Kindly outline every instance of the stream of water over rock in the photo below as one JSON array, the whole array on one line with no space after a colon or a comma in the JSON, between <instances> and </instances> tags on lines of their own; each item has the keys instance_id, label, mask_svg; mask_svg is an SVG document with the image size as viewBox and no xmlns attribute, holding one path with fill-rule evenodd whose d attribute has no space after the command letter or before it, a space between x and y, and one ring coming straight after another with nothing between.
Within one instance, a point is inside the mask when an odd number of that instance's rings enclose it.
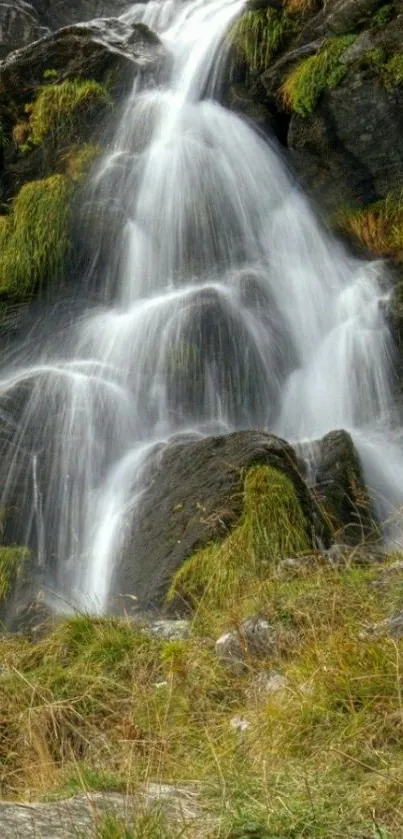
<instances>
[{"instance_id":1,"label":"stream of water over rock","mask_svg":"<svg viewBox=\"0 0 403 839\"><path fill-rule=\"evenodd\" d=\"M403 497L403 457L391 426L390 351L388 331L382 315L382 265L355 260L320 225L273 142L261 137L245 120L224 109L209 95L216 85L228 27L244 5L238 0L154 0L145 5L135 5L125 17L146 23L161 35L173 57L169 81L144 91L136 82L116 134L112 152L101 163L91 185L91 201L117 206L122 222L102 275L107 305L84 310L76 321L45 340L26 340L14 355L0 380L0 410L7 431L2 465L8 476L0 506L6 506L18 490L28 498L21 540L36 546L39 566L49 567L48 582L60 602L99 612L106 610L114 565L124 538L125 513L142 491L146 458L152 448L181 432L205 434L257 427L267 428L290 441L318 438L334 428L348 429L353 436L381 517L385 518L400 505Z\"/></svg>"}]
</instances>

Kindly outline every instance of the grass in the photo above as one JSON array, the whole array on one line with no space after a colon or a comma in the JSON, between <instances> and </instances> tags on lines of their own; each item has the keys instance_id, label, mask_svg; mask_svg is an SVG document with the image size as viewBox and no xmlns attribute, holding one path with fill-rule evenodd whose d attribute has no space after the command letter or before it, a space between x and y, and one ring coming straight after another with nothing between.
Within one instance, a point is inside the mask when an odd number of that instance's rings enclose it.
<instances>
[{"instance_id":1,"label":"grass","mask_svg":"<svg viewBox=\"0 0 403 839\"><path fill-rule=\"evenodd\" d=\"M202 817L187 821L160 811L142 811L138 823L109 815L97 821L98 839L140 839L147 836L217 839L265 838L353 839L384 835L395 839L402 834L403 757L402 642L369 628L402 608L403 572L390 570L397 556L380 564L334 569L321 560L292 569L272 566L264 581L251 578L238 588L237 600L208 608L203 625L195 619L191 638L181 641L161 641L122 619L94 619L84 615L66 619L37 643L22 637L0 637L0 783L3 797L61 798L79 791L121 791L128 801L148 781L162 782L197 791ZM244 674L235 674L220 664L214 653L215 640L223 629L235 628L246 615L263 614L277 632L279 642L266 661L250 657ZM261 673L279 672L285 681L277 691L267 692L260 681ZM235 717L246 722L242 730L231 724Z\"/></svg>"},{"instance_id":2,"label":"grass","mask_svg":"<svg viewBox=\"0 0 403 839\"><path fill-rule=\"evenodd\" d=\"M391 193L384 199L374 203L363 209L355 209L345 208L339 211L335 218L335 225L337 229L353 238L376 256L390 258L398 262L403 262L403 197L401 193Z\"/></svg>"},{"instance_id":3,"label":"grass","mask_svg":"<svg viewBox=\"0 0 403 839\"><path fill-rule=\"evenodd\" d=\"M0 546L0 600L5 600L10 593L22 569L24 562L29 557L29 552L24 548L16 546Z\"/></svg>"},{"instance_id":4,"label":"grass","mask_svg":"<svg viewBox=\"0 0 403 839\"><path fill-rule=\"evenodd\" d=\"M34 102L26 106L26 111L29 115L29 122L30 132L29 141L34 145L40 145L50 134L60 143L60 135L67 136L71 141L71 136L84 119L88 122L100 106L108 106L112 103L109 95L104 87L98 82L88 79L66 80L59 84L49 84L42 86Z\"/></svg>"},{"instance_id":5,"label":"grass","mask_svg":"<svg viewBox=\"0 0 403 839\"><path fill-rule=\"evenodd\" d=\"M247 584L252 580L258 581L266 578L275 564L282 557L299 555L312 549L308 523L305 519L294 487L290 479L284 474L270 466L256 466L247 472L244 488L244 513L240 523L223 542L215 544L195 553L179 570L174 577L168 595L168 601L176 600L194 607L203 603L203 607L219 609L230 600L239 597Z\"/></svg>"},{"instance_id":6,"label":"grass","mask_svg":"<svg viewBox=\"0 0 403 839\"><path fill-rule=\"evenodd\" d=\"M279 91L280 97L287 108L302 116L308 116L313 110L323 92L327 89L335 87L339 84L347 72L348 67L340 61L343 53L354 41L356 36L352 35L345 35L329 39L316 54L305 59L292 70L283 83Z\"/></svg>"},{"instance_id":7,"label":"grass","mask_svg":"<svg viewBox=\"0 0 403 839\"><path fill-rule=\"evenodd\" d=\"M255 73L261 73L267 68L274 57L286 43L288 38L296 28L292 19L286 12L280 12L269 8L262 10L245 12L234 24L230 31L229 37L232 44L245 62L250 72Z\"/></svg>"},{"instance_id":8,"label":"grass","mask_svg":"<svg viewBox=\"0 0 403 839\"><path fill-rule=\"evenodd\" d=\"M13 201L9 215L0 217L0 293L9 297L22 298L30 295L40 286L46 282L62 279L69 240L69 206L71 194L71 181L63 175L54 175L48 178L26 183L21 189Z\"/></svg>"}]
</instances>

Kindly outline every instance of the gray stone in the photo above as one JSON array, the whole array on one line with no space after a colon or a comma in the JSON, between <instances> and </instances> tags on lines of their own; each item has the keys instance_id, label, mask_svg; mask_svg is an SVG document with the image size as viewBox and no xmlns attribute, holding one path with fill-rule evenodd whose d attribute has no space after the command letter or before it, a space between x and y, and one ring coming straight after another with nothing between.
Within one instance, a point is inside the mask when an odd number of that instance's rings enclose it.
<instances>
[{"instance_id":1,"label":"gray stone","mask_svg":"<svg viewBox=\"0 0 403 839\"><path fill-rule=\"evenodd\" d=\"M332 4L330 11L326 15L326 26L329 31L337 35L341 35L353 32L358 26L368 21L377 9L384 4L384 0L338 0L338 2Z\"/></svg>"},{"instance_id":2,"label":"gray stone","mask_svg":"<svg viewBox=\"0 0 403 839\"><path fill-rule=\"evenodd\" d=\"M190 625L190 621L180 619L176 620L163 619L165 620L160 620L154 621L144 627L144 632L149 635L168 641L175 640L185 640L189 638L191 633Z\"/></svg>"},{"instance_id":3,"label":"gray stone","mask_svg":"<svg viewBox=\"0 0 403 839\"><path fill-rule=\"evenodd\" d=\"M24 46L44 36L49 31L47 27L41 24L32 6L22 0L7 0L0 3L0 59L4 58L9 52Z\"/></svg>"},{"instance_id":4,"label":"gray stone","mask_svg":"<svg viewBox=\"0 0 403 839\"><path fill-rule=\"evenodd\" d=\"M113 815L129 827L134 825L136 817L146 806L160 805L167 816L173 820L196 819L200 815L196 793L187 788L154 783L146 785L137 798L121 794L105 792L95 793L90 792L62 801L48 804L36 803L29 804L0 802L0 835L8 839L62 839L75 839L79 836L94 837L98 835L99 818L105 815Z\"/></svg>"},{"instance_id":5,"label":"gray stone","mask_svg":"<svg viewBox=\"0 0 403 839\"><path fill-rule=\"evenodd\" d=\"M251 618L242 622L238 628L222 635L216 642L215 651L221 663L236 674L244 672L248 666L248 660L255 658L265 659L275 653L277 640L276 630L265 620L261 618Z\"/></svg>"}]
</instances>

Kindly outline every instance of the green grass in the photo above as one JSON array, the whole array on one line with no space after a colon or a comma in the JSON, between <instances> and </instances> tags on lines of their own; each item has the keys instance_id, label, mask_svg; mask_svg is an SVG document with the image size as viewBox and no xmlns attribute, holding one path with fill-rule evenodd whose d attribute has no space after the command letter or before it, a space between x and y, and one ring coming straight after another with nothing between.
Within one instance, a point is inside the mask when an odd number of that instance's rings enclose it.
<instances>
[{"instance_id":1,"label":"green grass","mask_svg":"<svg viewBox=\"0 0 403 839\"><path fill-rule=\"evenodd\" d=\"M346 35L329 39L317 53L303 60L292 70L283 83L279 92L281 99L287 108L302 116L308 116L314 109L322 93L327 89L335 87L341 82L348 70L348 66L341 62L341 58L344 52L354 41L357 36L351 35Z\"/></svg>"},{"instance_id":2,"label":"green grass","mask_svg":"<svg viewBox=\"0 0 403 839\"><path fill-rule=\"evenodd\" d=\"M294 486L287 476L270 466L256 466L247 472L244 488L244 512L240 523L223 542L215 543L193 555L175 574L168 595L168 602L175 600L200 609L200 604L217 609L230 600L239 597L251 580L258 581L266 578L281 557L298 555L312 549L308 524L304 517Z\"/></svg>"},{"instance_id":3,"label":"green grass","mask_svg":"<svg viewBox=\"0 0 403 839\"><path fill-rule=\"evenodd\" d=\"M60 144L60 136L71 139L71 135L78 129L84 118L87 122L100 106L110 106L111 100L105 88L96 81L88 79L81 80L68 80L58 84L50 84L42 86L34 102L26 106L26 111L29 115L30 136L29 140L34 145L40 145L47 136L52 135Z\"/></svg>"},{"instance_id":4,"label":"green grass","mask_svg":"<svg viewBox=\"0 0 403 839\"><path fill-rule=\"evenodd\" d=\"M270 8L263 10L245 12L233 25L230 31L229 37L232 44L246 63L249 70L254 73L262 73L269 65L272 60L286 43L290 35L296 28L293 19L285 12L280 13Z\"/></svg>"},{"instance_id":5,"label":"green grass","mask_svg":"<svg viewBox=\"0 0 403 839\"><path fill-rule=\"evenodd\" d=\"M0 217L0 294L18 298L23 298L30 295L42 284L62 278L69 241L69 217L71 190L71 181L63 175L54 175L46 179L29 182L23 186L13 201L9 215Z\"/></svg>"},{"instance_id":6,"label":"green grass","mask_svg":"<svg viewBox=\"0 0 403 839\"><path fill-rule=\"evenodd\" d=\"M353 238L376 256L390 258L399 263L403 260L403 195L399 191L388 195L385 199L373 203L363 208L343 208L335 215L334 224L337 229Z\"/></svg>"},{"instance_id":7,"label":"green grass","mask_svg":"<svg viewBox=\"0 0 403 839\"><path fill-rule=\"evenodd\" d=\"M154 811L144 811L137 822L109 816L97 821L98 839L154 837L220 839L233 837L353 839L383 835L397 838L402 833L403 738L402 663L403 642L366 629L399 609L403 598L403 574L383 571L398 558L394 556L384 564L334 569L321 560L299 569L274 568L264 582L250 579L236 601L210 609L203 631L195 625L193 636L185 641L166 642L150 637L127 621L79 616L61 621L46 637L36 642L13 636L0 638L0 655L3 669L0 681L0 786L3 797L64 797L80 791L116 791L135 796L145 782L161 782L196 788L203 818L187 823ZM262 613L281 639L266 661L249 657L247 671L237 676L220 664L214 653L215 640L223 629L234 627L243 616ZM278 692L268 693L258 685L261 672L280 672L286 682ZM230 724L235 716L248 722L241 732Z\"/></svg>"},{"instance_id":8,"label":"green grass","mask_svg":"<svg viewBox=\"0 0 403 839\"><path fill-rule=\"evenodd\" d=\"M5 600L10 593L22 569L24 562L29 556L29 551L24 548L16 546L0 546L0 600Z\"/></svg>"}]
</instances>

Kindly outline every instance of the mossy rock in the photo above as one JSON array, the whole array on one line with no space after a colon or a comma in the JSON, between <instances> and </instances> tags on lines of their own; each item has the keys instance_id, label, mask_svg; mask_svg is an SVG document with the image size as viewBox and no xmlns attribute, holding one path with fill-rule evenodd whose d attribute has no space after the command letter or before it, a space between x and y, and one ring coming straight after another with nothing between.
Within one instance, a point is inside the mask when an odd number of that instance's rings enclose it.
<instances>
[{"instance_id":1,"label":"mossy rock","mask_svg":"<svg viewBox=\"0 0 403 839\"><path fill-rule=\"evenodd\" d=\"M148 606L161 604L169 587L174 573L197 551L215 543L221 543L237 528L245 514L245 479L247 488L253 480L257 495L260 478L264 487L270 486L271 473L253 471L253 467L271 467L286 493L292 493L292 504L298 514L304 536L289 544L288 549L302 550L302 545L312 545L316 534L327 543L328 532L324 521L301 475L303 468L291 446L281 439L262 431L243 431L224 436L207 437L201 440L183 437L154 453L149 465L147 484L135 513L131 513L125 525L128 535L114 583L115 595L136 595L138 604ZM130 609L131 599L124 597L125 605Z\"/></svg>"},{"instance_id":2,"label":"mossy rock","mask_svg":"<svg viewBox=\"0 0 403 839\"><path fill-rule=\"evenodd\" d=\"M279 561L288 556L300 556L313 550L311 523L304 514L294 484L288 475L271 466L260 465L253 467L246 472L243 489L243 514L238 524L225 540L216 542L197 552L184 563L175 574L167 595L167 602L173 602L196 609L202 601L211 608L218 609L241 597L247 587L268 579L273 574Z\"/></svg>"}]
</instances>

